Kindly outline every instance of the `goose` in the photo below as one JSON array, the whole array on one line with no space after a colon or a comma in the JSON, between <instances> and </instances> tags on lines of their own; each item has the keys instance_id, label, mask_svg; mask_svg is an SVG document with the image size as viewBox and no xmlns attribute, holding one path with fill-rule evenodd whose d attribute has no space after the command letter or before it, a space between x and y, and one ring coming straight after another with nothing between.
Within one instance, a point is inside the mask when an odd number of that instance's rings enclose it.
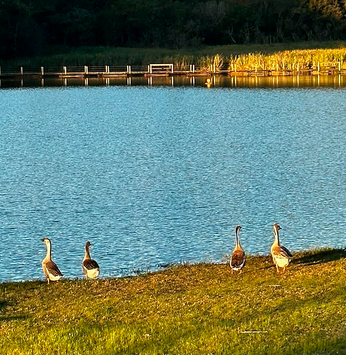
<instances>
[{"instance_id":1,"label":"goose","mask_svg":"<svg viewBox=\"0 0 346 355\"><path fill-rule=\"evenodd\" d=\"M47 280L48 285L50 281L57 281L61 279L63 275L56 264L52 261L51 256L51 242L49 238L44 238L41 240L45 243L47 251L46 256L42 261L42 266L43 272Z\"/></svg>"},{"instance_id":2,"label":"goose","mask_svg":"<svg viewBox=\"0 0 346 355\"><path fill-rule=\"evenodd\" d=\"M87 240L85 247L85 255L82 264L82 268L85 275L86 279L91 278L97 278L99 274L100 271L98 263L95 260L91 259L90 254L89 247L90 249L91 243Z\"/></svg>"},{"instance_id":3,"label":"goose","mask_svg":"<svg viewBox=\"0 0 346 355\"><path fill-rule=\"evenodd\" d=\"M271 253L273 260L274 263L278 272L279 272L279 268L283 268L284 272L286 268L290 262L293 257L291 253L288 249L281 245L280 246L279 234L279 230L282 228L276 223L274 223L273 227L274 241L271 247Z\"/></svg>"},{"instance_id":4,"label":"goose","mask_svg":"<svg viewBox=\"0 0 346 355\"><path fill-rule=\"evenodd\" d=\"M235 248L232 253L230 261L231 272L235 271L239 271L241 272L243 267L244 267L246 259L245 258L245 253L239 241L239 233L241 229L241 225L237 225L235 231L235 239L236 243Z\"/></svg>"}]
</instances>

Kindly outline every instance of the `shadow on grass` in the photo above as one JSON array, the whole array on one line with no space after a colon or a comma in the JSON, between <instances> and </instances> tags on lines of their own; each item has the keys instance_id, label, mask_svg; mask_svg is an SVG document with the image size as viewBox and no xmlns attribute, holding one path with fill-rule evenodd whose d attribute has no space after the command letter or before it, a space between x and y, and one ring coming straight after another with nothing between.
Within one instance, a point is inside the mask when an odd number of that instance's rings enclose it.
<instances>
[{"instance_id":1,"label":"shadow on grass","mask_svg":"<svg viewBox=\"0 0 346 355\"><path fill-rule=\"evenodd\" d=\"M3 322L11 321L16 320L25 320L29 318L27 315L17 315L9 316L11 315L6 316L4 315L0 315L0 323ZM5 300L1 299L0 302L0 312L6 312L6 307L13 304Z\"/></svg>"},{"instance_id":2,"label":"shadow on grass","mask_svg":"<svg viewBox=\"0 0 346 355\"><path fill-rule=\"evenodd\" d=\"M4 309L8 304L9 303L5 300L0 300L0 311Z\"/></svg>"},{"instance_id":3,"label":"shadow on grass","mask_svg":"<svg viewBox=\"0 0 346 355\"><path fill-rule=\"evenodd\" d=\"M5 322L17 320L26 320L30 317L29 316L23 315L20 315L16 316L0 316L0 323L3 322Z\"/></svg>"},{"instance_id":4,"label":"shadow on grass","mask_svg":"<svg viewBox=\"0 0 346 355\"><path fill-rule=\"evenodd\" d=\"M310 265L321 264L339 260L345 258L346 258L346 249L324 249L322 250L317 250L306 253L306 252L302 255L295 256L292 262L294 264L301 264Z\"/></svg>"}]
</instances>

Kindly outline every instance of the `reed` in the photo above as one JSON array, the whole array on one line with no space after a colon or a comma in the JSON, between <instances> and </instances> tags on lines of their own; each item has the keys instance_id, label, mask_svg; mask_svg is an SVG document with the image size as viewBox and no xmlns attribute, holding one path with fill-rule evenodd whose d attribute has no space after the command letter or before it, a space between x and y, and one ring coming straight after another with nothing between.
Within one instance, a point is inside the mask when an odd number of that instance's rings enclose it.
<instances>
[{"instance_id":1,"label":"reed","mask_svg":"<svg viewBox=\"0 0 346 355\"><path fill-rule=\"evenodd\" d=\"M255 53L243 54L229 57L229 70L233 70L235 66L241 71L252 71L258 69L263 70L292 71L318 69L317 68L319 64L320 69L327 68L338 68L340 62L341 69L346 69L346 64L345 60L346 56L346 48L341 48L339 49L322 49L300 50L284 51L271 54Z\"/></svg>"}]
</instances>

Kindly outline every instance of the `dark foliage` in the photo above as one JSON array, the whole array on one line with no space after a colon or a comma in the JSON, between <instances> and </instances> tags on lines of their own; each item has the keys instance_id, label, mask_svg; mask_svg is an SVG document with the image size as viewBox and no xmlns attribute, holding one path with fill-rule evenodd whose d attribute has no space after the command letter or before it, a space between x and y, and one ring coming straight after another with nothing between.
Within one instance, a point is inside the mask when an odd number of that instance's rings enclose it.
<instances>
[{"instance_id":1,"label":"dark foliage","mask_svg":"<svg viewBox=\"0 0 346 355\"><path fill-rule=\"evenodd\" d=\"M188 46L255 43L270 43L312 40L343 40L346 36L346 0L180 0L16 0L0 0L0 58L4 59L48 53L57 47L62 48L85 46L115 46L180 48Z\"/></svg>"}]
</instances>

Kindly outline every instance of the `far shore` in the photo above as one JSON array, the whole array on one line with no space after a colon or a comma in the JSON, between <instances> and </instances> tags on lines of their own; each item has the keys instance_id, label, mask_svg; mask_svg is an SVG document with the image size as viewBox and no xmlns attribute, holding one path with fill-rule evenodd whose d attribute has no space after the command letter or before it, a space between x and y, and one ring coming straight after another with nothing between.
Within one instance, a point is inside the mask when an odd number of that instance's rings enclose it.
<instances>
[{"instance_id":1,"label":"far shore","mask_svg":"<svg viewBox=\"0 0 346 355\"><path fill-rule=\"evenodd\" d=\"M60 75L73 75L74 73L88 75L118 75L122 74L131 75L138 73L154 74L155 68L150 73L149 64L173 64L175 73L204 74L226 73L233 75L290 75L299 73L322 74L328 74L343 73L346 68L346 41L328 41L326 42L305 42L283 43L261 45L257 44L216 46L180 49L174 50L162 48L132 48L110 47L90 47L70 48L51 54L25 58L18 58L6 61L0 60L0 75L16 74L23 75L33 74L38 75L52 75L56 72ZM166 67L163 71L170 74L170 69Z\"/></svg>"}]
</instances>

